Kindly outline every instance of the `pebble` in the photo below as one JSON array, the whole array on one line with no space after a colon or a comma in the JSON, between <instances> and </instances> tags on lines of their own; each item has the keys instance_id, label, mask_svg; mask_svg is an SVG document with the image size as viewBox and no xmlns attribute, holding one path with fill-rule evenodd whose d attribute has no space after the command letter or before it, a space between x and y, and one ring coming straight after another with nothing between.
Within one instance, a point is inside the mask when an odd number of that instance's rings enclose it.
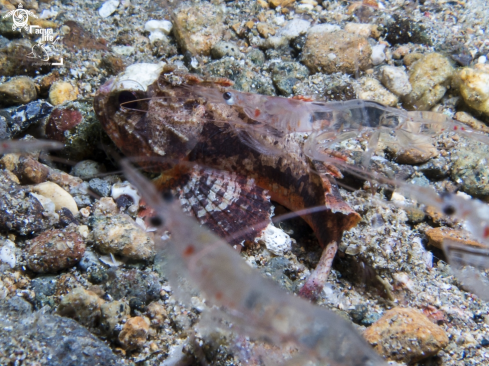
<instances>
[{"instance_id":1,"label":"pebble","mask_svg":"<svg viewBox=\"0 0 489 366\"><path fill-rule=\"evenodd\" d=\"M111 184L105 180L98 178L94 178L89 181L89 186L92 191L99 195L103 197L107 197L110 195L111 189Z\"/></svg>"},{"instance_id":2,"label":"pebble","mask_svg":"<svg viewBox=\"0 0 489 366\"><path fill-rule=\"evenodd\" d=\"M45 130L46 135L49 139L64 142L65 138L65 131L69 131L79 124L83 121L83 116L81 112L75 109L63 108L57 108L52 111L50 116L46 125Z\"/></svg>"},{"instance_id":3,"label":"pebble","mask_svg":"<svg viewBox=\"0 0 489 366\"><path fill-rule=\"evenodd\" d=\"M346 23L344 29L346 32L355 34L362 37L369 38L369 37L374 38L379 38L380 34L378 30L378 26L374 24L354 23Z\"/></svg>"},{"instance_id":4,"label":"pebble","mask_svg":"<svg viewBox=\"0 0 489 366\"><path fill-rule=\"evenodd\" d=\"M475 246L480 247L484 246L476 241L470 239L470 234L467 233L461 230L453 229L445 227L438 227L426 230L425 233L429 240L428 244L433 246L439 249L443 249L443 240L448 239L462 244Z\"/></svg>"},{"instance_id":5,"label":"pebble","mask_svg":"<svg viewBox=\"0 0 489 366\"><path fill-rule=\"evenodd\" d=\"M293 18L295 19L290 20L286 25L279 30L278 35L283 37L290 41L298 37L307 33L311 26L311 22L307 20L298 18Z\"/></svg>"},{"instance_id":6,"label":"pebble","mask_svg":"<svg viewBox=\"0 0 489 366\"><path fill-rule=\"evenodd\" d=\"M89 179L106 172L106 168L104 164L91 160L84 160L77 163L72 169L71 174L85 180Z\"/></svg>"},{"instance_id":7,"label":"pebble","mask_svg":"<svg viewBox=\"0 0 489 366\"><path fill-rule=\"evenodd\" d=\"M385 61L386 57L384 52L386 48L386 44L379 44L372 47L372 52L371 57L372 63L374 66L382 64Z\"/></svg>"},{"instance_id":8,"label":"pebble","mask_svg":"<svg viewBox=\"0 0 489 366\"><path fill-rule=\"evenodd\" d=\"M106 343L93 335L85 328L73 320L53 314L45 309L32 313L32 307L28 302L17 296L0 303L0 317L2 321L2 327L0 327L0 362L5 365L16 362L17 357L22 358L22 364L37 365L48 364L52 366L60 366L75 365L82 366L97 365L104 366L124 364L124 360L115 355Z\"/></svg>"},{"instance_id":9,"label":"pebble","mask_svg":"<svg viewBox=\"0 0 489 366\"><path fill-rule=\"evenodd\" d=\"M281 7L286 7L291 5L295 3L295 0L269 0L268 2L271 7L275 8L280 6Z\"/></svg>"},{"instance_id":10,"label":"pebble","mask_svg":"<svg viewBox=\"0 0 489 366\"><path fill-rule=\"evenodd\" d=\"M459 77L461 81L460 86L460 94L467 105L482 113L489 117L489 91L487 87L489 83L489 70L486 68L477 69L469 68L465 68L460 71Z\"/></svg>"},{"instance_id":11,"label":"pebble","mask_svg":"<svg viewBox=\"0 0 489 366\"><path fill-rule=\"evenodd\" d=\"M99 9L98 11L99 15L103 18L107 18L108 17L114 13L118 7L120 3L119 0L106 0Z\"/></svg>"},{"instance_id":12,"label":"pebble","mask_svg":"<svg viewBox=\"0 0 489 366\"><path fill-rule=\"evenodd\" d=\"M27 261L27 265L33 272L40 273L56 273L62 270L72 267L78 263L84 255L85 249L85 243L83 237L76 232L53 229L42 233L30 241L30 246Z\"/></svg>"},{"instance_id":13,"label":"pebble","mask_svg":"<svg viewBox=\"0 0 489 366\"><path fill-rule=\"evenodd\" d=\"M123 72L125 70L126 66L124 62L120 57L109 54L107 54L102 58L101 63L101 67L105 69L108 73L110 75L116 75Z\"/></svg>"},{"instance_id":14,"label":"pebble","mask_svg":"<svg viewBox=\"0 0 489 366\"><path fill-rule=\"evenodd\" d=\"M138 316L129 319L124 326L118 337L118 339L124 349L131 350L139 348L143 346L147 338L149 330L149 320L143 317Z\"/></svg>"},{"instance_id":15,"label":"pebble","mask_svg":"<svg viewBox=\"0 0 489 366\"><path fill-rule=\"evenodd\" d=\"M151 320L151 325L153 326L162 327L164 326L164 322L167 317L167 311L166 311L164 306L161 304L157 302L151 302L147 307L147 313Z\"/></svg>"},{"instance_id":16,"label":"pebble","mask_svg":"<svg viewBox=\"0 0 489 366\"><path fill-rule=\"evenodd\" d=\"M299 81L304 79L309 76L309 70L303 65L297 62L281 62L273 64L271 69L272 73L272 79L275 85L278 90L280 95L288 96L292 96L294 93L293 88Z\"/></svg>"},{"instance_id":17,"label":"pebble","mask_svg":"<svg viewBox=\"0 0 489 366\"><path fill-rule=\"evenodd\" d=\"M16 264L15 247L15 243L8 239L7 239L5 240L4 240L1 247L0 248L0 262L6 263L11 267L9 268L14 268Z\"/></svg>"},{"instance_id":18,"label":"pebble","mask_svg":"<svg viewBox=\"0 0 489 366\"><path fill-rule=\"evenodd\" d=\"M59 72L56 70L43 77L39 83L39 95L42 97L46 97L48 96L49 90L52 84L60 79L60 77Z\"/></svg>"},{"instance_id":19,"label":"pebble","mask_svg":"<svg viewBox=\"0 0 489 366\"><path fill-rule=\"evenodd\" d=\"M413 165L422 164L427 162L434 157L438 156L438 152L437 148L431 144L425 144L421 147L417 148L416 147L410 148L403 148L397 151L395 154L394 160L399 164L406 164ZM391 150L396 150L396 147Z\"/></svg>"},{"instance_id":20,"label":"pebble","mask_svg":"<svg viewBox=\"0 0 489 366\"><path fill-rule=\"evenodd\" d=\"M173 15L174 23L173 22L175 36L181 48L189 52L193 55L209 55L213 45L222 39L224 31L222 8L208 3L192 4L183 3L179 8L174 11Z\"/></svg>"},{"instance_id":21,"label":"pebble","mask_svg":"<svg viewBox=\"0 0 489 366\"><path fill-rule=\"evenodd\" d=\"M111 197L118 203L122 197L126 197L130 202L131 205L139 206L139 204L141 197L136 189L128 182L122 183L115 183L112 187L111 193Z\"/></svg>"},{"instance_id":22,"label":"pebble","mask_svg":"<svg viewBox=\"0 0 489 366\"><path fill-rule=\"evenodd\" d=\"M454 73L454 69L450 60L442 54L436 53L426 54L414 64L412 66L409 73L409 81L412 87L412 91L403 97L403 101L405 108L412 110L430 110L445 94L451 78Z\"/></svg>"},{"instance_id":23,"label":"pebble","mask_svg":"<svg viewBox=\"0 0 489 366\"><path fill-rule=\"evenodd\" d=\"M123 256L131 260L141 260L145 261L151 259L154 254L154 242L143 229L138 226L130 217L124 214L118 214L109 216L91 216L89 223L92 227L95 248L106 255L110 253Z\"/></svg>"},{"instance_id":24,"label":"pebble","mask_svg":"<svg viewBox=\"0 0 489 366\"><path fill-rule=\"evenodd\" d=\"M21 235L26 235L35 233L44 230L54 224L57 221L53 217L45 214L45 210L42 205L35 197L30 194L28 189L18 185L18 179L10 172L3 170L0 173L0 229L7 231L12 231Z\"/></svg>"},{"instance_id":25,"label":"pebble","mask_svg":"<svg viewBox=\"0 0 489 366\"><path fill-rule=\"evenodd\" d=\"M160 299L161 284L161 280L156 272L148 271L144 271L137 269L133 269L125 270L119 268L112 272L111 280L105 285L105 289L110 296L117 300L124 299L129 299L129 301L133 298L137 299L145 305L157 300Z\"/></svg>"},{"instance_id":26,"label":"pebble","mask_svg":"<svg viewBox=\"0 0 489 366\"><path fill-rule=\"evenodd\" d=\"M364 77L360 79L358 88L357 93L358 98L361 99L374 101L383 104L387 106L395 107L398 102L398 97L382 86L382 84L376 79L368 77Z\"/></svg>"},{"instance_id":27,"label":"pebble","mask_svg":"<svg viewBox=\"0 0 489 366\"><path fill-rule=\"evenodd\" d=\"M452 161L451 178L459 185L461 190L473 196L489 196L489 168L485 157L487 154L487 145L477 142L473 142L471 145L466 147L457 149L452 152Z\"/></svg>"},{"instance_id":28,"label":"pebble","mask_svg":"<svg viewBox=\"0 0 489 366\"><path fill-rule=\"evenodd\" d=\"M291 250L292 246L291 240L290 236L280 229L276 227L271 224L269 224L266 229L262 231L262 234L259 238L255 239L256 241L264 244L269 251L275 255L279 256L283 256L287 252Z\"/></svg>"},{"instance_id":29,"label":"pebble","mask_svg":"<svg viewBox=\"0 0 489 366\"><path fill-rule=\"evenodd\" d=\"M388 311L376 322L365 331L364 336L377 352L391 360L409 363L418 361L431 356L434 356L448 344L448 338L444 330L430 321L427 317L417 310L409 308L403 308L397 307Z\"/></svg>"},{"instance_id":30,"label":"pebble","mask_svg":"<svg viewBox=\"0 0 489 366\"><path fill-rule=\"evenodd\" d=\"M416 22L405 15L394 14L385 27L385 39L390 45L413 43L431 45L431 39L427 34L424 26Z\"/></svg>"},{"instance_id":31,"label":"pebble","mask_svg":"<svg viewBox=\"0 0 489 366\"><path fill-rule=\"evenodd\" d=\"M57 82L53 83L50 89L49 94L49 102L56 106L61 104L67 101L72 101L77 99L78 95L78 87L73 87L70 83L62 81Z\"/></svg>"},{"instance_id":32,"label":"pebble","mask_svg":"<svg viewBox=\"0 0 489 366\"><path fill-rule=\"evenodd\" d=\"M145 23L144 30L150 32L149 38L151 43L160 40L164 41L168 41L167 37L170 33L173 27L173 25L170 21L166 20L150 20Z\"/></svg>"},{"instance_id":33,"label":"pebble","mask_svg":"<svg viewBox=\"0 0 489 366\"><path fill-rule=\"evenodd\" d=\"M32 59L27 55L31 54L33 44L28 39L22 38L24 39L15 39L11 41L4 47L0 49L0 76L17 76L19 75L36 76L40 74L46 74L52 70L53 66L49 64L40 66L36 64L36 59ZM22 60L22 62L18 62L18 60Z\"/></svg>"},{"instance_id":34,"label":"pebble","mask_svg":"<svg viewBox=\"0 0 489 366\"><path fill-rule=\"evenodd\" d=\"M0 105L6 106L13 105L26 104L36 99L37 99L37 92L36 87L33 81L29 77L22 76L13 78L9 81L1 85L0 86Z\"/></svg>"},{"instance_id":35,"label":"pebble","mask_svg":"<svg viewBox=\"0 0 489 366\"><path fill-rule=\"evenodd\" d=\"M224 57L233 57L237 58L242 54L237 46L237 45L231 42L220 41L213 45L213 46L211 50L211 54L214 59L220 59Z\"/></svg>"},{"instance_id":36,"label":"pebble","mask_svg":"<svg viewBox=\"0 0 489 366\"><path fill-rule=\"evenodd\" d=\"M315 31L316 26L309 29L303 51L302 61L310 70L313 73L321 72L329 74L337 72L342 72L350 74L355 74L358 70L363 71L370 67L371 48L366 38L340 30L334 32L324 31ZM351 47L345 48L343 44L349 44Z\"/></svg>"},{"instance_id":37,"label":"pebble","mask_svg":"<svg viewBox=\"0 0 489 366\"><path fill-rule=\"evenodd\" d=\"M45 182L36 185L32 187L32 191L50 199L55 205L56 212L64 207L68 208L72 212L73 216L78 214L78 208L75 201L71 195L65 190L55 183L51 182Z\"/></svg>"},{"instance_id":38,"label":"pebble","mask_svg":"<svg viewBox=\"0 0 489 366\"><path fill-rule=\"evenodd\" d=\"M390 66L383 66L381 69L381 82L387 89L393 93L398 96L402 96L406 95L410 93L412 89L411 85L409 81L409 77L404 69L400 67Z\"/></svg>"},{"instance_id":39,"label":"pebble","mask_svg":"<svg viewBox=\"0 0 489 366\"><path fill-rule=\"evenodd\" d=\"M89 291L81 287L77 287L62 298L57 310L57 313L62 316L72 318L85 327L93 329L98 327L101 317L101 306L106 302L98 296L95 292Z\"/></svg>"},{"instance_id":40,"label":"pebble","mask_svg":"<svg viewBox=\"0 0 489 366\"><path fill-rule=\"evenodd\" d=\"M122 301L117 301L107 302L101 305L101 321L100 326L104 333L113 333L117 325L124 323L130 316L130 309L129 305L126 301L120 300Z\"/></svg>"}]
</instances>

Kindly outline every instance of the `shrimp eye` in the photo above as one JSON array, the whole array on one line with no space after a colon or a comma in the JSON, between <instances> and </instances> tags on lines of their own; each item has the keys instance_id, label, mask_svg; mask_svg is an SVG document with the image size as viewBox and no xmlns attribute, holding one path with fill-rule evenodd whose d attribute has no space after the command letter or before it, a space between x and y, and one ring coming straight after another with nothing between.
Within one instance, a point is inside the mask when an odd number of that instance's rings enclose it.
<instances>
[{"instance_id":1,"label":"shrimp eye","mask_svg":"<svg viewBox=\"0 0 489 366\"><path fill-rule=\"evenodd\" d=\"M449 216L453 215L456 211L454 207L450 205L447 206L443 208L443 212L445 215L449 215Z\"/></svg>"},{"instance_id":2,"label":"shrimp eye","mask_svg":"<svg viewBox=\"0 0 489 366\"><path fill-rule=\"evenodd\" d=\"M226 92L223 94L223 98L227 101L231 100L232 98L232 94L230 92Z\"/></svg>"},{"instance_id":3,"label":"shrimp eye","mask_svg":"<svg viewBox=\"0 0 489 366\"><path fill-rule=\"evenodd\" d=\"M155 227L161 226L163 223L163 219L158 216L153 216L155 217L151 217L150 220L151 225Z\"/></svg>"}]
</instances>

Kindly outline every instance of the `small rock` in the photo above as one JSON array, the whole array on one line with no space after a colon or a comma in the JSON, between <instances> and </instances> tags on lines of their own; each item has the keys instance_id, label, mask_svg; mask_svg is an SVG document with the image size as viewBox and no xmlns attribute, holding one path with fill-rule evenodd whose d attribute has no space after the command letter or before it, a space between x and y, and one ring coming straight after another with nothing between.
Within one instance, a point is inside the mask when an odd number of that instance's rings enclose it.
<instances>
[{"instance_id":1,"label":"small rock","mask_svg":"<svg viewBox=\"0 0 489 366\"><path fill-rule=\"evenodd\" d=\"M489 116L489 92L487 86L489 83L489 70L486 68L479 69L465 68L460 71L459 76L461 81L460 88L460 92L465 102L472 108Z\"/></svg>"},{"instance_id":2,"label":"small rock","mask_svg":"<svg viewBox=\"0 0 489 366\"><path fill-rule=\"evenodd\" d=\"M280 62L282 63L277 63L272 66L272 79L274 83L281 95L288 96L293 96L293 88L299 81L304 79L309 76L309 71L306 67L301 64L297 62Z\"/></svg>"},{"instance_id":3,"label":"small rock","mask_svg":"<svg viewBox=\"0 0 489 366\"><path fill-rule=\"evenodd\" d=\"M443 227L439 227L426 230L425 233L428 238L429 242L428 244L433 246L439 249L443 249L443 240L448 239L462 244L475 246L480 247L484 246L476 241L470 239L470 234L460 230Z\"/></svg>"},{"instance_id":4,"label":"small rock","mask_svg":"<svg viewBox=\"0 0 489 366\"><path fill-rule=\"evenodd\" d=\"M265 244L266 248L272 253L278 256L283 256L286 252L291 250L292 246L291 240L289 236L282 230L272 225L274 224L269 224L265 230L262 233L261 237L256 239L257 242L261 242Z\"/></svg>"},{"instance_id":5,"label":"small rock","mask_svg":"<svg viewBox=\"0 0 489 366\"><path fill-rule=\"evenodd\" d=\"M286 7L291 5L295 3L295 0L268 0L269 5L274 8L279 7Z\"/></svg>"},{"instance_id":6,"label":"small rock","mask_svg":"<svg viewBox=\"0 0 489 366\"><path fill-rule=\"evenodd\" d=\"M29 253L27 263L28 267L33 271L37 273L56 273L64 269L70 268L77 264L83 256L85 251L85 243L81 235L75 232L67 232L55 229L44 232L30 241Z\"/></svg>"},{"instance_id":7,"label":"small rock","mask_svg":"<svg viewBox=\"0 0 489 366\"><path fill-rule=\"evenodd\" d=\"M392 21L386 26L385 35L385 40L391 45L411 43L424 44L431 45L431 39L426 33L424 26L421 25L409 18L395 13L392 17Z\"/></svg>"},{"instance_id":8,"label":"small rock","mask_svg":"<svg viewBox=\"0 0 489 366\"><path fill-rule=\"evenodd\" d=\"M159 276L155 272L149 271L142 271L137 269L123 270L117 269L111 278L113 279L107 283L105 287L106 290L115 300L136 298L142 301L145 305L157 300L160 298L161 284Z\"/></svg>"},{"instance_id":9,"label":"small rock","mask_svg":"<svg viewBox=\"0 0 489 366\"><path fill-rule=\"evenodd\" d=\"M403 101L405 108L413 110L430 110L445 94L451 78L454 73L454 69L450 60L446 57L438 53L432 53L424 56L411 67L409 75L409 80L412 87L412 91L403 97Z\"/></svg>"},{"instance_id":10,"label":"small rock","mask_svg":"<svg viewBox=\"0 0 489 366\"><path fill-rule=\"evenodd\" d=\"M455 150L452 154L452 163L451 178L458 184L460 184L460 189L468 194L476 196L489 196L489 167L486 160L487 152L487 145L479 142L473 142L469 146Z\"/></svg>"},{"instance_id":11,"label":"small rock","mask_svg":"<svg viewBox=\"0 0 489 366\"><path fill-rule=\"evenodd\" d=\"M387 89L393 93L398 96L402 96L406 95L410 93L412 89L408 76L404 69L400 67L388 66L384 66L381 70L381 82Z\"/></svg>"},{"instance_id":12,"label":"small rock","mask_svg":"<svg viewBox=\"0 0 489 366\"><path fill-rule=\"evenodd\" d=\"M129 350L140 348L145 342L147 338L149 329L149 322L146 318L138 316L129 319L124 326L118 337L119 341L124 348L124 349Z\"/></svg>"},{"instance_id":13,"label":"small rock","mask_svg":"<svg viewBox=\"0 0 489 366\"><path fill-rule=\"evenodd\" d=\"M272 36L276 34L275 28L272 27L266 23L260 22L261 23L257 23L256 27L259 34L264 38L269 38L267 37Z\"/></svg>"},{"instance_id":14,"label":"small rock","mask_svg":"<svg viewBox=\"0 0 489 366\"><path fill-rule=\"evenodd\" d=\"M426 177L438 180L445 177L449 175L450 168L447 159L441 156L436 157L438 158L433 159L422 165L418 166L418 170L423 173Z\"/></svg>"},{"instance_id":15,"label":"small rock","mask_svg":"<svg viewBox=\"0 0 489 366\"><path fill-rule=\"evenodd\" d=\"M311 26L311 22L310 21L298 18L294 18L287 23L284 27L279 30L278 34L283 37L290 41L298 37L307 33Z\"/></svg>"},{"instance_id":16,"label":"small rock","mask_svg":"<svg viewBox=\"0 0 489 366\"><path fill-rule=\"evenodd\" d=\"M104 164L91 160L83 160L75 165L72 169L71 172L72 175L79 177L85 180L89 179L106 172L106 168Z\"/></svg>"},{"instance_id":17,"label":"small rock","mask_svg":"<svg viewBox=\"0 0 489 366\"><path fill-rule=\"evenodd\" d=\"M425 163L434 157L438 156L438 151L435 146L434 147L430 141L425 142L424 144L422 140L418 147L403 148L398 151L393 159L399 164L405 164L412 165L421 164Z\"/></svg>"},{"instance_id":18,"label":"small rock","mask_svg":"<svg viewBox=\"0 0 489 366\"><path fill-rule=\"evenodd\" d=\"M0 49L0 76L15 76L20 75L37 76L40 74L47 74L54 67L49 63L44 63L40 67L38 64L38 59L29 57L32 52L33 44L27 39L23 38L21 39L15 39L11 41L4 47Z\"/></svg>"},{"instance_id":19,"label":"small rock","mask_svg":"<svg viewBox=\"0 0 489 366\"><path fill-rule=\"evenodd\" d=\"M151 320L151 325L153 326L162 327L164 326L164 322L167 317L167 312L165 309L165 307L161 304L157 302L153 302L147 306L147 313Z\"/></svg>"},{"instance_id":20,"label":"small rock","mask_svg":"<svg viewBox=\"0 0 489 366\"><path fill-rule=\"evenodd\" d=\"M363 71L370 67L371 48L366 38L362 37L340 30L334 32L316 31L316 26L309 29L303 51L302 62L309 68L312 73L321 72L329 74L337 72L342 72L351 74L355 74L358 70ZM348 47L343 46L347 43Z\"/></svg>"},{"instance_id":21,"label":"small rock","mask_svg":"<svg viewBox=\"0 0 489 366\"><path fill-rule=\"evenodd\" d=\"M359 99L368 100L374 101L385 105L393 107L397 105L398 101L397 96L393 94L381 85L381 83L376 79L371 78L367 77L360 78L359 86L357 91L357 95Z\"/></svg>"},{"instance_id":22,"label":"small rock","mask_svg":"<svg viewBox=\"0 0 489 366\"><path fill-rule=\"evenodd\" d=\"M97 194L103 197L107 197L110 195L111 189L111 184L105 180L98 178L94 178L89 181L89 183L90 189L94 191Z\"/></svg>"},{"instance_id":23,"label":"small rock","mask_svg":"<svg viewBox=\"0 0 489 366\"><path fill-rule=\"evenodd\" d=\"M209 55L212 47L216 43L221 40L224 32L222 8L209 3L191 4L183 3L179 8L174 11L174 33L178 43L184 50L189 52L193 55Z\"/></svg>"},{"instance_id":24,"label":"small rock","mask_svg":"<svg viewBox=\"0 0 489 366\"><path fill-rule=\"evenodd\" d=\"M409 363L417 361L435 355L448 344L448 338L443 329L433 323L424 315L420 312L414 309L397 307L386 312L381 319L376 322L364 332L364 336L377 352L391 360Z\"/></svg>"},{"instance_id":25,"label":"small rock","mask_svg":"<svg viewBox=\"0 0 489 366\"><path fill-rule=\"evenodd\" d=\"M83 121L82 113L78 111L73 109L63 108L57 108L52 111L45 128L46 135L49 139L64 142L65 138L65 131L71 130Z\"/></svg>"},{"instance_id":26,"label":"small rock","mask_svg":"<svg viewBox=\"0 0 489 366\"><path fill-rule=\"evenodd\" d=\"M119 214L110 216L95 216L91 217L89 222L93 229L94 243L97 249L106 254L110 253L120 255L133 260L149 260L154 254L154 243L144 230L137 225L130 217L124 214Z\"/></svg>"},{"instance_id":27,"label":"small rock","mask_svg":"<svg viewBox=\"0 0 489 366\"><path fill-rule=\"evenodd\" d=\"M423 54L416 52L406 54L403 60L405 65L408 67L409 67L418 61L422 58L423 58Z\"/></svg>"},{"instance_id":28,"label":"small rock","mask_svg":"<svg viewBox=\"0 0 489 366\"><path fill-rule=\"evenodd\" d=\"M345 31L349 33L355 34L362 37L369 38L369 37L374 38L379 38L380 34L378 30L378 26L374 24L354 23L347 23L344 28Z\"/></svg>"},{"instance_id":29,"label":"small rock","mask_svg":"<svg viewBox=\"0 0 489 366\"><path fill-rule=\"evenodd\" d=\"M379 65L385 61L386 57L384 52L387 45L383 44L379 44L372 47L372 52L371 57L372 63L374 66Z\"/></svg>"},{"instance_id":30,"label":"small rock","mask_svg":"<svg viewBox=\"0 0 489 366\"><path fill-rule=\"evenodd\" d=\"M72 86L69 82L59 81L53 84L50 89L49 94L49 99L52 104L56 106L61 104L67 101L72 101L77 99L78 95L78 88Z\"/></svg>"},{"instance_id":31,"label":"small rock","mask_svg":"<svg viewBox=\"0 0 489 366\"><path fill-rule=\"evenodd\" d=\"M54 202L56 211L60 210L64 207L68 208L74 215L78 215L78 208L72 196L65 190L55 183L51 182L46 182L35 185L31 190L43 196L48 198Z\"/></svg>"},{"instance_id":32,"label":"small rock","mask_svg":"<svg viewBox=\"0 0 489 366\"><path fill-rule=\"evenodd\" d=\"M101 307L105 302L94 292L86 290L81 287L77 287L63 297L58 307L57 313L62 316L68 317L89 328L96 328L100 322L101 314Z\"/></svg>"},{"instance_id":33,"label":"small rock","mask_svg":"<svg viewBox=\"0 0 489 366\"><path fill-rule=\"evenodd\" d=\"M211 54L214 59L220 59L224 57L233 57L238 58L241 54L238 47L233 43L230 42L220 41L213 46L211 50Z\"/></svg>"},{"instance_id":34,"label":"small rock","mask_svg":"<svg viewBox=\"0 0 489 366\"><path fill-rule=\"evenodd\" d=\"M11 105L26 104L36 99L37 99L37 92L36 87L33 81L29 77L21 76L10 79L10 81L0 85L0 105L8 106Z\"/></svg>"},{"instance_id":35,"label":"small rock","mask_svg":"<svg viewBox=\"0 0 489 366\"><path fill-rule=\"evenodd\" d=\"M120 211L118 211L118 207L114 200L110 197L103 197L96 201L96 202L93 207L93 213L95 216L112 214L116 214Z\"/></svg>"},{"instance_id":36,"label":"small rock","mask_svg":"<svg viewBox=\"0 0 489 366\"><path fill-rule=\"evenodd\" d=\"M125 322L130 316L130 307L126 301L115 301L111 302L105 303L101 306L101 321L100 326L102 330L106 333L111 333L115 330L116 326Z\"/></svg>"},{"instance_id":37,"label":"small rock","mask_svg":"<svg viewBox=\"0 0 489 366\"><path fill-rule=\"evenodd\" d=\"M55 218L50 215L46 215L46 211L40 202L35 197L30 194L28 189L19 186L17 178L10 172L3 170L0 173L0 229L7 231L13 231L22 235L26 235L35 233L44 230L56 222Z\"/></svg>"},{"instance_id":38,"label":"small rock","mask_svg":"<svg viewBox=\"0 0 489 366\"><path fill-rule=\"evenodd\" d=\"M107 71L109 75L116 75L123 72L124 71L126 66L125 65L124 61L119 57L108 54L102 58L101 62L101 66Z\"/></svg>"},{"instance_id":39,"label":"small rock","mask_svg":"<svg viewBox=\"0 0 489 366\"><path fill-rule=\"evenodd\" d=\"M149 38L151 43L160 40L164 41L168 40L167 36L169 35L173 27L173 25L170 21L166 20L150 20L145 23L145 28L144 26L144 30L150 32Z\"/></svg>"},{"instance_id":40,"label":"small rock","mask_svg":"<svg viewBox=\"0 0 489 366\"><path fill-rule=\"evenodd\" d=\"M103 18L107 18L108 17L115 12L120 3L119 0L108 0L103 3L101 7L98 11L99 15Z\"/></svg>"},{"instance_id":41,"label":"small rock","mask_svg":"<svg viewBox=\"0 0 489 366\"><path fill-rule=\"evenodd\" d=\"M36 309L40 309L47 305L54 307L54 302L53 295L55 295L56 289L57 280L56 276L52 275L46 275L34 278L31 282L31 287L35 294L35 300L34 304Z\"/></svg>"},{"instance_id":42,"label":"small rock","mask_svg":"<svg viewBox=\"0 0 489 366\"><path fill-rule=\"evenodd\" d=\"M136 189L128 182L122 183L115 183L112 187L111 196L117 203L122 197L126 197L130 204L131 205L139 206L139 204L141 197Z\"/></svg>"},{"instance_id":43,"label":"small rock","mask_svg":"<svg viewBox=\"0 0 489 366\"><path fill-rule=\"evenodd\" d=\"M59 80L60 78L59 72L56 70L42 78L39 84L39 93L41 97L47 97L48 95L49 90L53 83Z\"/></svg>"},{"instance_id":44,"label":"small rock","mask_svg":"<svg viewBox=\"0 0 489 366\"><path fill-rule=\"evenodd\" d=\"M265 55L261 50L257 49L252 49L251 51L247 53L247 57L250 61L258 66L262 66L264 64L265 60Z\"/></svg>"},{"instance_id":45,"label":"small rock","mask_svg":"<svg viewBox=\"0 0 489 366\"><path fill-rule=\"evenodd\" d=\"M9 268L14 268L16 264L15 247L15 243L8 239L6 239L2 244L0 248L0 262L6 263L11 267Z\"/></svg>"}]
</instances>

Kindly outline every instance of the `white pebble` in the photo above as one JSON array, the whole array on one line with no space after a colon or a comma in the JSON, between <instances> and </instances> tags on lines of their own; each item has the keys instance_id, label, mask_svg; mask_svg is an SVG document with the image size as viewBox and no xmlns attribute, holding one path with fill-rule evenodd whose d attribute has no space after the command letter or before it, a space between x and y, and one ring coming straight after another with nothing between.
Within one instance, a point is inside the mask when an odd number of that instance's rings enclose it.
<instances>
[{"instance_id":1,"label":"white pebble","mask_svg":"<svg viewBox=\"0 0 489 366\"><path fill-rule=\"evenodd\" d=\"M293 19L286 24L279 32L279 35L289 40L295 39L301 35L305 34L309 29L311 27L311 23L309 21L301 19Z\"/></svg>"},{"instance_id":2,"label":"white pebble","mask_svg":"<svg viewBox=\"0 0 489 366\"><path fill-rule=\"evenodd\" d=\"M124 56L129 56L135 53L135 48L132 46L113 46L112 49L114 53Z\"/></svg>"},{"instance_id":3,"label":"white pebble","mask_svg":"<svg viewBox=\"0 0 489 366\"><path fill-rule=\"evenodd\" d=\"M481 64L485 64L487 61L487 57L483 55L484 56L480 56L478 59L478 63Z\"/></svg>"},{"instance_id":4,"label":"white pebble","mask_svg":"<svg viewBox=\"0 0 489 366\"><path fill-rule=\"evenodd\" d=\"M52 182L46 182L35 185L31 190L49 199L54 203L56 211L57 211L64 207L70 210L74 214L72 215L77 215L79 211L78 210L76 203L71 195L66 191L58 185Z\"/></svg>"},{"instance_id":5,"label":"white pebble","mask_svg":"<svg viewBox=\"0 0 489 366\"><path fill-rule=\"evenodd\" d=\"M56 17L58 14L58 12L54 10L48 9L44 9L38 17L40 19L47 19Z\"/></svg>"},{"instance_id":6,"label":"white pebble","mask_svg":"<svg viewBox=\"0 0 489 366\"><path fill-rule=\"evenodd\" d=\"M108 1L104 2L100 9L98 10L99 14L102 18L106 18L110 16L110 15L114 13L119 5L119 0L106 0Z\"/></svg>"},{"instance_id":7,"label":"white pebble","mask_svg":"<svg viewBox=\"0 0 489 366\"><path fill-rule=\"evenodd\" d=\"M1 261L8 264L11 268L14 268L16 263L16 257L14 251L15 247L15 243L8 239L6 239L3 246L1 247L0 252L0 261Z\"/></svg>"},{"instance_id":8,"label":"white pebble","mask_svg":"<svg viewBox=\"0 0 489 366\"><path fill-rule=\"evenodd\" d=\"M322 33L331 33L336 31L341 30L340 26L332 24L326 24L318 24L310 28L307 33L309 34Z\"/></svg>"},{"instance_id":9,"label":"white pebble","mask_svg":"<svg viewBox=\"0 0 489 366\"><path fill-rule=\"evenodd\" d=\"M374 65L378 65L385 61L386 57L384 53L384 51L386 47L387 46L383 44L379 44L377 45L372 47L372 51L371 58L372 62Z\"/></svg>"},{"instance_id":10,"label":"white pebble","mask_svg":"<svg viewBox=\"0 0 489 366\"><path fill-rule=\"evenodd\" d=\"M159 76L165 64L163 63L154 64L148 63L137 63L127 67L123 74L118 77L113 89L139 90L146 91L147 87L153 83Z\"/></svg>"},{"instance_id":11,"label":"white pebble","mask_svg":"<svg viewBox=\"0 0 489 366\"><path fill-rule=\"evenodd\" d=\"M171 31L173 26L171 22L167 20L149 20L145 25L144 29L150 33L149 38L152 43L159 40L167 40L167 35L169 35Z\"/></svg>"},{"instance_id":12,"label":"white pebble","mask_svg":"<svg viewBox=\"0 0 489 366\"><path fill-rule=\"evenodd\" d=\"M264 243L267 249L272 253L278 256L283 256L285 252L290 251L292 247L291 244L291 240L290 236L280 229L275 227L271 224L269 224L266 229L262 232L262 236L256 240Z\"/></svg>"},{"instance_id":13,"label":"white pebble","mask_svg":"<svg viewBox=\"0 0 489 366\"><path fill-rule=\"evenodd\" d=\"M412 87L409 81L409 78L406 72L403 68L391 66L384 66L381 70L381 81L384 86L390 91L398 96L403 96L411 93Z\"/></svg>"}]
</instances>

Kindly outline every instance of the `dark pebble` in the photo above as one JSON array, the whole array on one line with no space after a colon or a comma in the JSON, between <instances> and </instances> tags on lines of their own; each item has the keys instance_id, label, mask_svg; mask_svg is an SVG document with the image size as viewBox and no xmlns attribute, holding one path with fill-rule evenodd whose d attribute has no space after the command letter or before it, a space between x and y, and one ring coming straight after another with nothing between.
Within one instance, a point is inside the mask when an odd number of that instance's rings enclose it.
<instances>
[{"instance_id":1,"label":"dark pebble","mask_svg":"<svg viewBox=\"0 0 489 366\"><path fill-rule=\"evenodd\" d=\"M97 194L103 197L107 197L110 195L111 189L111 185L106 181L102 179L98 178L94 178L89 181L89 185L91 190Z\"/></svg>"}]
</instances>

